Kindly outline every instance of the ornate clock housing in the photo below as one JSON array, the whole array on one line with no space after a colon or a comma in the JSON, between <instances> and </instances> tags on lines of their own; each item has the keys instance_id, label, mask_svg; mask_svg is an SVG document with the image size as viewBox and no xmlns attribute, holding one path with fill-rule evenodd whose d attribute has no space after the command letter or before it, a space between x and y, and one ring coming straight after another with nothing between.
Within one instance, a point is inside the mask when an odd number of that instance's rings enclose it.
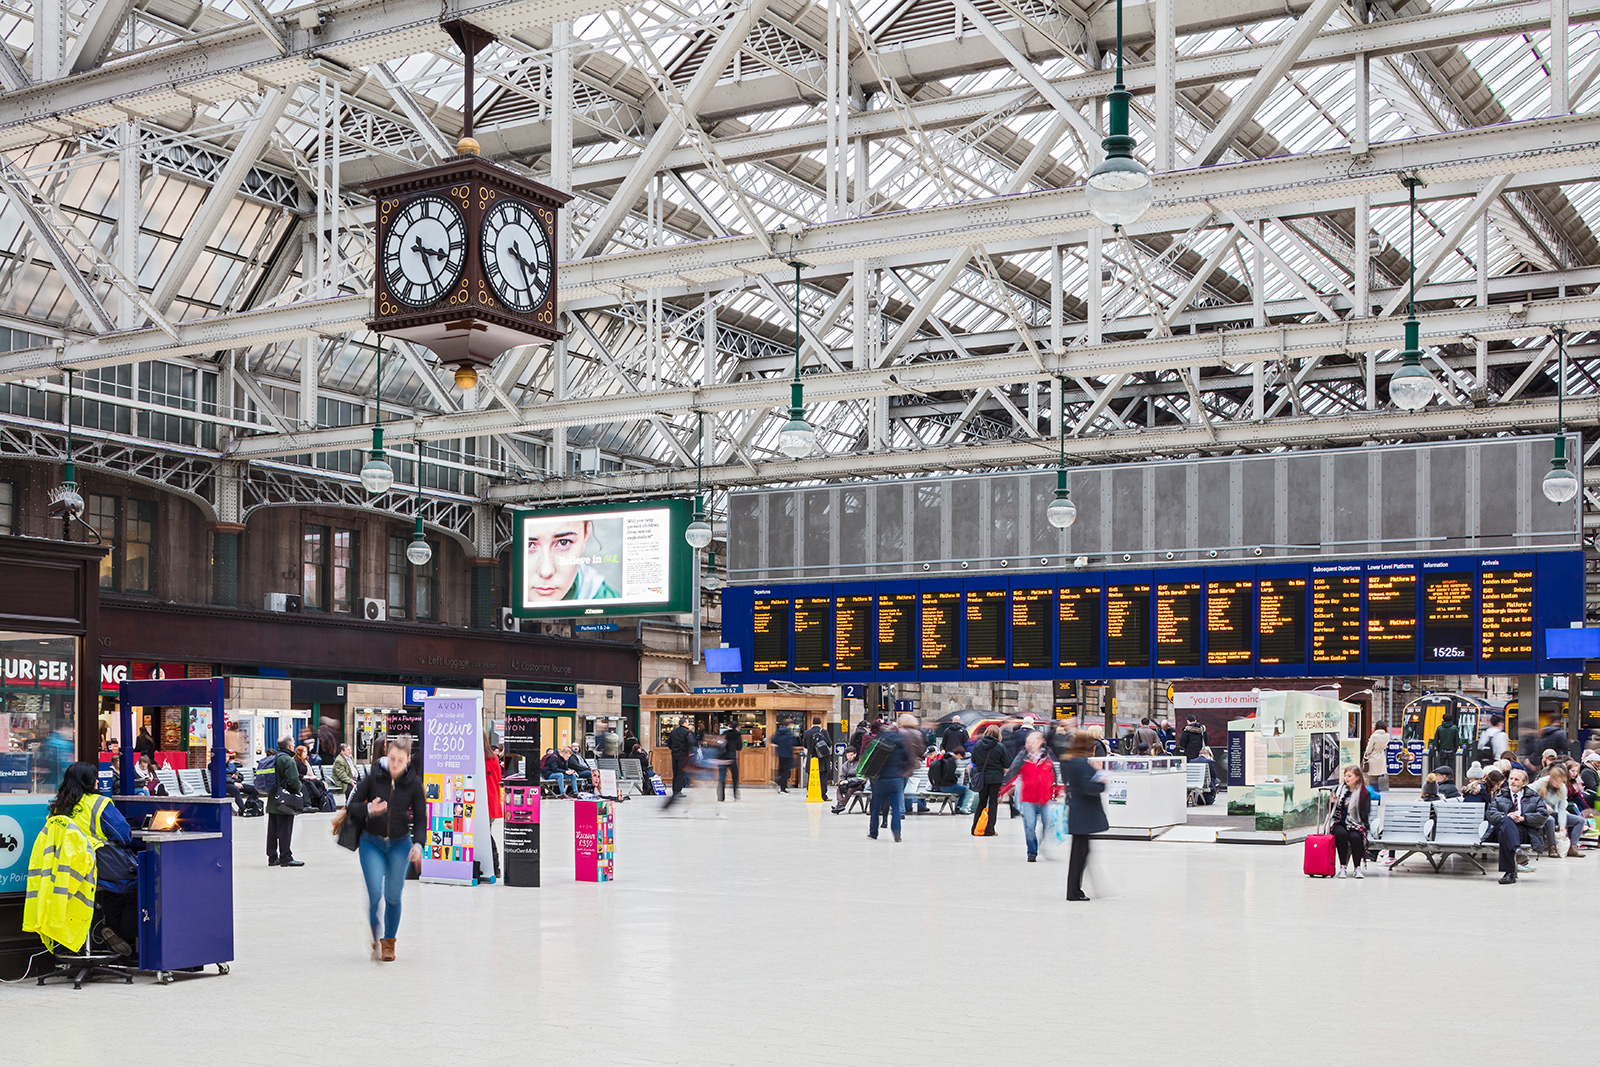
<instances>
[{"instance_id":1,"label":"ornate clock housing","mask_svg":"<svg viewBox=\"0 0 1600 1067\"><path fill-rule=\"evenodd\" d=\"M374 316L368 328L428 347L446 364L486 366L507 349L539 340L554 341L563 335L555 327L556 266L554 253L557 213L571 197L471 155L460 155L431 168L366 183L364 188L376 198L377 268L374 273Z\"/></svg>"}]
</instances>

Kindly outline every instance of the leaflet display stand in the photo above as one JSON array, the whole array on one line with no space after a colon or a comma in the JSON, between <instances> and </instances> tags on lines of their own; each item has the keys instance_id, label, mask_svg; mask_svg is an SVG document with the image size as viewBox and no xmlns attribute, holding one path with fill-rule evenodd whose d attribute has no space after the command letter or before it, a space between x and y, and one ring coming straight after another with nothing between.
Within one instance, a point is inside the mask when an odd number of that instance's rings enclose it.
<instances>
[{"instance_id":1,"label":"leaflet display stand","mask_svg":"<svg viewBox=\"0 0 1600 1067\"><path fill-rule=\"evenodd\" d=\"M607 882L614 879L614 812L615 802L606 800L580 800L574 802L575 877L578 881Z\"/></svg>"},{"instance_id":2,"label":"leaflet display stand","mask_svg":"<svg viewBox=\"0 0 1600 1067\"><path fill-rule=\"evenodd\" d=\"M505 856L504 885L520 887L538 887L540 883L540 785L512 779L503 783L504 798L503 835Z\"/></svg>"}]
</instances>

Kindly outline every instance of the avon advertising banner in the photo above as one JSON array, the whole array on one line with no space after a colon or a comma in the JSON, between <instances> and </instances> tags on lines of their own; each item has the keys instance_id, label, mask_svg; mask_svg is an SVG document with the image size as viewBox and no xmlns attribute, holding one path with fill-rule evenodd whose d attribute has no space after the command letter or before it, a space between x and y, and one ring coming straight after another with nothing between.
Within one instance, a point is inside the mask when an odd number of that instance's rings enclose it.
<instances>
[{"instance_id":1,"label":"avon advertising banner","mask_svg":"<svg viewBox=\"0 0 1600 1067\"><path fill-rule=\"evenodd\" d=\"M422 706L422 769L428 823L421 870L422 880L474 885L473 865L476 843L488 835L487 798L483 796L484 776L480 703L478 698L448 697L426 697Z\"/></svg>"},{"instance_id":2,"label":"avon advertising banner","mask_svg":"<svg viewBox=\"0 0 1600 1067\"><path fill-rule=\"evenodd\" d=\"M614 847L613 802L603 800L574 802L575 878L579 881L604 882L614 880Z\"/></svg>"}]
</instances>

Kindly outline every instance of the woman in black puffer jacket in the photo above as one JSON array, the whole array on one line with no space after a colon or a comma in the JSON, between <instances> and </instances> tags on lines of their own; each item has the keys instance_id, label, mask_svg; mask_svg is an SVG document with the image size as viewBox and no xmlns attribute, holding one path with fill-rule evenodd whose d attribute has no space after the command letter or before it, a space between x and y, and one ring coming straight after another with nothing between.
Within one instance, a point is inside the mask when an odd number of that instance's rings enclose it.
<instances>
[{"instance_id":1,"label":"woman in black puffer jacket","mask_svg":"<svg viewBox=\"0 0 1600 1067\"><path fill-rule=\"evenodd\" d=\"M972 833L977 836L997 836L994 828L999 791L1009 765L998 726L991 725L985 729L974 747L971 759L970 776L971 788L978 792L978 801L975 809Z\"/></svg>"}]
</instances>

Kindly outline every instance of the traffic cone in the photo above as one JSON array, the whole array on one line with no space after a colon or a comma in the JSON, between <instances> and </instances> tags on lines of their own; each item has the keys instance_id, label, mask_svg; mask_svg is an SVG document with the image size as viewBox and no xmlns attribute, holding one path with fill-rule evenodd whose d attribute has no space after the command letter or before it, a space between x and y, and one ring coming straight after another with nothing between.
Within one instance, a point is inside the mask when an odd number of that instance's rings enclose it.
<instances>
[{"instance_id":1,"label":"traffic cone","mask_svg":"<svg viewBox=\"0 0 1600 1067\"><path fill-rule=\"evenodd\" d=\"M817 757L813 756L809 762L809 768L807 798L807 803L823 803L820 776L820 766Z\"/></svg>"}]
</instances>

